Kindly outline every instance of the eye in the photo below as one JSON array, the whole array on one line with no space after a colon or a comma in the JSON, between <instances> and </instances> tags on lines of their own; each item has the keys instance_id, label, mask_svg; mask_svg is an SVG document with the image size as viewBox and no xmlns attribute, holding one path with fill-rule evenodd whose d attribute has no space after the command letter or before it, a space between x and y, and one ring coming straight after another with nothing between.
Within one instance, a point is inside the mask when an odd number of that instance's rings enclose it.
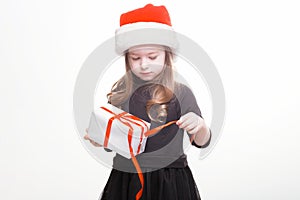
<instances>
[{"instance_id":1,"label":"eye","mask_svg":"<svg viewBox=\"0 0 300 200\"><path fill-rule=\"evenodd\" d=\"M139 57L131 57L132 60L135 61L139 60L141 58Z\"/></svg>"},{"instance_id":2,"label":"eye","mask_svg":"<svg viewBox=\"0 0 300 200\"><path fill-rule=\"evenodd\" d=\"M150 56L149 59L154 60L158 57L156 56Z\"/></svg>"}]
</instances>

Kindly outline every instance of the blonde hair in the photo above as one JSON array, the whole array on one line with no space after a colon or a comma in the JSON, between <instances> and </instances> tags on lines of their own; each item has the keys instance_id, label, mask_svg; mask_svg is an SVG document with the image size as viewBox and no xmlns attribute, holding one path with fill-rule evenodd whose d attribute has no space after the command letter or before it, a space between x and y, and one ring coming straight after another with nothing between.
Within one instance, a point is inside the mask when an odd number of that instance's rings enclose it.
<instances>
[{"instance_id":1,"label":"blonde hair","mask_svg":"<svg viewBox=\"0 0 300 200\"><path fill-rule=\"evenodd\" d=\"M148 84L147 87L149 90L152 97L147 103L146 107L148 116L152 120L162 122L167 115L168 102L172 99L175 85L173 67L173 59L174 55L171 48L165 46L165 57L164 66L162 71L156 78L150 82L155 84ZM108 101L113 105L119 107L131 96L133 88L133 79L130 66L128 52L125 52L125 60L126 72L124 76L112 85L111 92L107 94ZM153 111L155 111L155 116L153 116ZM151 108L151 113L149 112Z\"/></svg>"}]
</instances>

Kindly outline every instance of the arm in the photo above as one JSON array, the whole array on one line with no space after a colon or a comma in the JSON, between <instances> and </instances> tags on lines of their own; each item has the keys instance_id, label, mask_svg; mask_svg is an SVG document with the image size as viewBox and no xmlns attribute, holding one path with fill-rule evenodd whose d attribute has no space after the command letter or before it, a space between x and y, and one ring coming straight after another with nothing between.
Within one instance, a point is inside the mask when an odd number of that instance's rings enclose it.
<instances>
[{"instance_id":1,"label":"arm","mask_svg":"<svg viewBox=\"0 0 300 200\"><path fill-rule=\"evenodd\" d=\"M210 142L211 138L211 132L209 128L206 124L204 119L203 118L195 97L191 89L184 85L181 86L180 98L181 112L181 116L177 123L178 126L188 132L189 135L191 139L193 145L199 148L203 148L208 146Z\"/></svg>"}]
</instances>

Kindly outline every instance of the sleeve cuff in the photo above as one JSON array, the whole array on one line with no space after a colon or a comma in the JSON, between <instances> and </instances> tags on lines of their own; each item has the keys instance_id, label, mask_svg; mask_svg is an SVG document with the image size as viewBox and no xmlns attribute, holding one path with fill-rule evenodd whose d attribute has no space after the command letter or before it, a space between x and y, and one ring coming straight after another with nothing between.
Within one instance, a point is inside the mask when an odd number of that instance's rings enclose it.
<instances>
[{"instance_id":1,"label":"sleeve cuff","mask_svg":"<svg viewBox=\"0 0 300 200\"><path fill-rule=\"evenodd\" d=\"M104 148L104 150L108 152L112 152L113 151L107 148Z\"/></svg>"},{"instance_id":2,"label":"sleeve cuff","mask_svg":"<svg viewBox=\"0 0 300 200\"><path fill-rule=\"evenodd\" d=\"M210 132L210 136L208 141L203 145L197 145L194 141L193 139L192 144L192 145L198 148L207 148L205 147L209 146L211 139L212 135L211 130L209 130Z\"/></svg>"}]
</instances>

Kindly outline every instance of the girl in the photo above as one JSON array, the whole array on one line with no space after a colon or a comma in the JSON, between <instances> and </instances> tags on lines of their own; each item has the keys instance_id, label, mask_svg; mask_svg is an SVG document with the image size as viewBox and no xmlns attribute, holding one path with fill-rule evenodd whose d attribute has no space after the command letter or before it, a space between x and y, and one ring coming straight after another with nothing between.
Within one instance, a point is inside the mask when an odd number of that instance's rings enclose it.
<instances>
[{"instance_id":1,"label":"girl","mask_svg":"<svg viewBox=\"0 0 300 200\"><path fill-rule=\"evenodd\" d=\"M187 158L183 150L183 137L184 129L188 134L192 144L198 148L207 146L210 142L211 134L203 119L195 98L191 90L186 85L174 81L173 62L173 53L177 46L168 12L164 6L154 6L149 4L144 7L122 14L120 20L120 27L116 32L116 51L125 55L126 74L114 84L111 91L108 95L109 102L125 111L151 123L151 129L177 119L176 124L170 125L148 139L144 152L136 157L142 169L144 178L144 188L140 197L144 200L199 200L200 196L192 174L187 162ZM116 154L113 161L113 167L108 181L99 199L106 200L134 200L141 187L140 181L131 160ZM135 33L127 30L144 30L152 32L152 27L154 31L161 30L160 34L147 34L147 37L138 38ZM86 139L96 146L102 146L92 141L86 134Z\"/></svg>"}]
</instances>

